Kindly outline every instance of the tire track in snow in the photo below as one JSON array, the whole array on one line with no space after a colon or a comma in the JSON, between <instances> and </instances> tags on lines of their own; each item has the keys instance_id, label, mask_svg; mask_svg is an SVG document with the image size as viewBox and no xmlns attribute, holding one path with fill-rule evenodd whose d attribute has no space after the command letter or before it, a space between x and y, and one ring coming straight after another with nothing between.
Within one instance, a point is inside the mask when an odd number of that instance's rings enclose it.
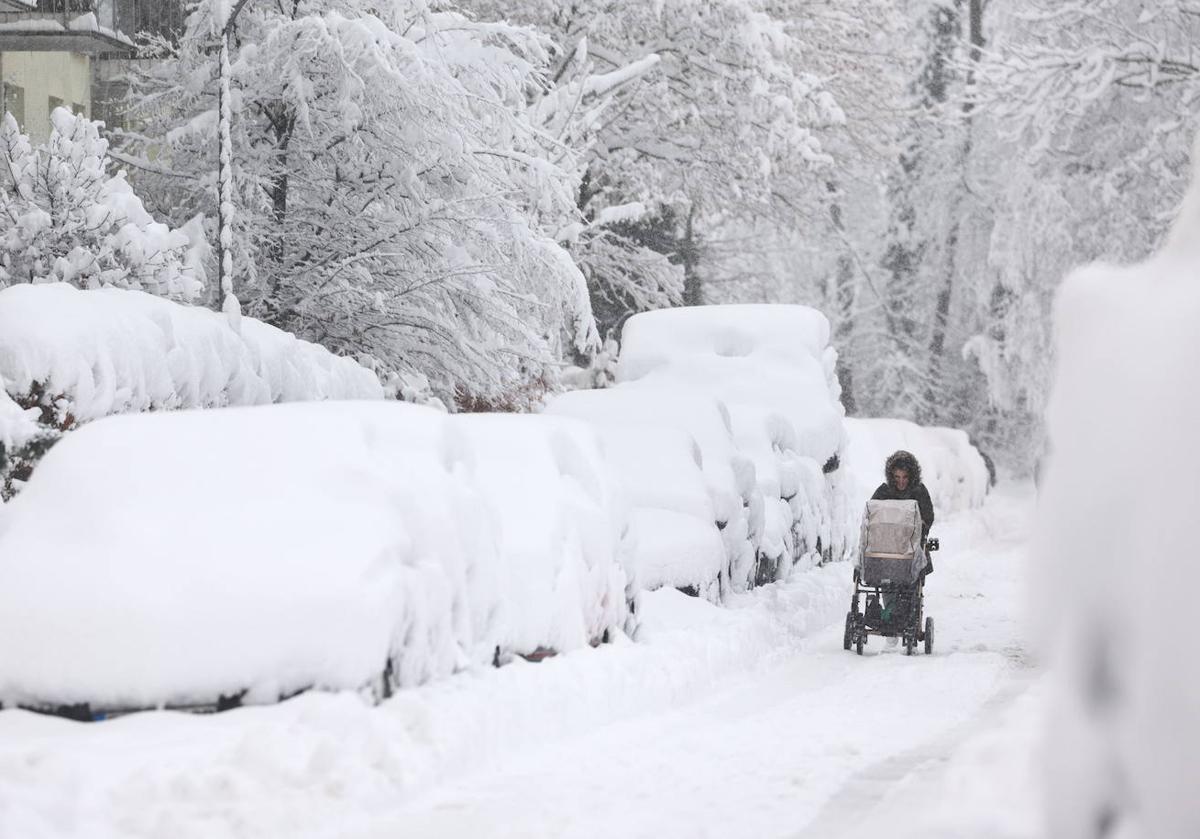
<instances>
[{"instance_id":1,"label":"tire track in snow","mask_svg":"<svg viewBox=\"0 0 1200 839\"><path fill-rule=\"evenodd\" d=\"M872 764L855 775L825 804L812 821L791 839L839 839L863 835L864 823L883 822L890 811L900 806L895 800L907 783L927 781L944 773L963 742L975 735L1000 727L1004 713L1035 684L1035 672L1020 652L1013 652L1014 662L1000 688L981 706L973 717L910 749Z\"/></svg>"}]
</instances>

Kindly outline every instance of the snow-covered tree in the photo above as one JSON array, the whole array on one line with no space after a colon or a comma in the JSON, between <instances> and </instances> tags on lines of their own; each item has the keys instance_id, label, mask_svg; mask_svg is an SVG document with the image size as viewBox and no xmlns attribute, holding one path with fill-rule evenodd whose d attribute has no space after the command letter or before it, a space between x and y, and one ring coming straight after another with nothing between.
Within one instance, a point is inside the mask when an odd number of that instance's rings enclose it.
<instances>
[{"instance_id":1,"label":"snow-covered tree","mask_svg":"<svg viewBox=\"0 0 1200 839\"><path fill-rule=\"evenodd\" d=\"M246 312L338 351L371 358L381 369L424 374L438 395L483 405L519 402L553 379L556 359L567 350L588 353L598 346L584 278L555 235L579 220L574 200L579 186L570 147L545 135L529 114L530 94L544 88L549 43L530 30L503 24L477 23L417 0L288 0L282 3L248 3L235 22L231 59L234 163L236 292ZM212 210L215 192L216 66L209 7L201 6L189 16L188 31L178 45L152 44L161 54L134 79L133 96L146 128L127 147L142 156L163 210L176 217Z\"/></svg>"},{"instance_id":2,"label":"snow-covered tree","mask_svg":"<svg viewBox=\"0 0 1200 839\"><path fill-rule=\"evenodd\" d=\"M114 287L137 289L182 301L194 300L204 284L204 242L198 219L174 229L154 219L108 154L108 142L100 136L101 125L60 107L52 113L52 131L46 144L34 147L10 114L5 114L0 129L0 220L0 286L32 282L67 282L83 288Z\"/></svg>"},{"instance_id":3,"label":"snow-covered tree","mask_svg":"<svg viewBox=\"0 0 1200 839\"><path fill-rule=\"evenodd\" d=\"M1051 302L1059 282L1074 266L1100 259L1127 263L1148 256L1162 239L1186 187L1190 140L1200 126L1193 102L1200 91L1200 67L1195 63L1193 46L1200 33L1200 7L1180 0L1053 0L1021 0L988 8L988 26L992 37L983 61L977 96L980 117L988 131L983 141L993 155L989 171L971 182L984 192L995 222L982 259L975 255L967 263L980 278L978 321L965 349L984 377L989 403L981 429L1015 454L1040 448L1040 418L1049 387Z\"/></svg>"},{"instance_id":4,"label":"snow-covered tree","mask_svg":"<svg viewBox=\"0 0 1200 839\"><path fill-rule=\"evenodd\" d=\"M634 0L576 2L473 0L465 5L481 18L505 17L547 30L559 44L558 67L567 73L585 57L592 75L606 76L654 59L636 83L623 86L592 122L595 134L578 203L587 220L603 220L616 211L604 237L579 249L597 308L611 307L609 323L652 302L703 302L705 279L716 278L705 244L730 226L755 225L768 218L777 226L796 226L799 195L817 189L813 170L830 162L821 144L822 133L843 120L842 112L820 76L807 70L806 43L798 37L790 4L747 0L668 0L651 4ZM675 278L664 268L663 255L675 266ZM627 207L645 212L640 218L629 214ZM676 286L681 272L685 287Z\"/></svg>"}]
</instances>

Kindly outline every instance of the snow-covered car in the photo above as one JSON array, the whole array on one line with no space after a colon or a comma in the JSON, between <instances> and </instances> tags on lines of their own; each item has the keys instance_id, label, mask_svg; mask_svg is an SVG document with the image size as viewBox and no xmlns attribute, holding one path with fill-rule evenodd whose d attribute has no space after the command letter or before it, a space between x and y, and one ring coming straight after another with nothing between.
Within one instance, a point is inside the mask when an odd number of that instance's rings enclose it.
<instances>
[{"instance_id":1,"label":"snow-covered car","mask_svg":"<svg viewBox=\"0 0 1200 839\"><path fill-rule=\"evenodd\" d=\"M715 402L692 398L690 407L695 411L690 425L699 428L706 422L716 424L705 438L707 453L683 423L670 422L686 405L647 388L617 387L608 389L570 392L557 397L546 407L547 414L579 418L596 428L604 445L605 455L622 484L630 507L634 572L639 586L650 590L670 585L714 600L718 599L741 553L748 553L747 519L738 490L729 431Z\"/></svg>"},{"instance_id":2,"label":"snow-covered car","mask_svg":"<svg viewBox=\"0 0 1200 839\"><path fill-rule=\"evenodd\" d=\"M622 387L629 383L672 392L686 390L717 399L728 409L735 446L752 459L764 503L764 526L754 535L757 558L755 580L760 583L786 576L793 567L846 556L858 520L841 498L839 468L844 436L835 350L829 345L830 327L824 315L809 307L782 305L729 305L679 308L637 314L625 323L616 378Z\"/></svg>"},{"instance_id":3,"label":"snow-covered car","mask_svg":"<svg viewBox=\"0 0 1200 839\"><path fill-rule=\"evenodd\" d=\"M430 409L393 402L326 402L133 415L101 419L69 434L49 452L22 493L0 509L0 703L61 710L82 717L123 709L270 702L310 688L364 690L377 695L517 654L582 647L626 630L630 615L624 563L626 522L618 485L609 477L593 430L571 420L533 416L490 418L452 417Z\"/></svg>"},{"instance_id":4,"label":"snow-covered car","mask_svg":"<svg viewBox=\"0 0 1200 839\"><path fill-rule=\"evenodd\" d=\"M754 566L752 535L762 530L762 493L758 491L753 463L734 446L729 411L715 398L685 389L663 389L632 383L599 390L577 390L555 397L546 408L546 413L576 417L596 427L605 443L606 456L625 485L635 527L634 551L638 580L643 587L675 586L700 594L719 594L719 581L739 591L749 585ZM723 554L716 569L713 564L714 533ZM707 492L708 505L697 498Z\"/></svg>"}]
</instances>

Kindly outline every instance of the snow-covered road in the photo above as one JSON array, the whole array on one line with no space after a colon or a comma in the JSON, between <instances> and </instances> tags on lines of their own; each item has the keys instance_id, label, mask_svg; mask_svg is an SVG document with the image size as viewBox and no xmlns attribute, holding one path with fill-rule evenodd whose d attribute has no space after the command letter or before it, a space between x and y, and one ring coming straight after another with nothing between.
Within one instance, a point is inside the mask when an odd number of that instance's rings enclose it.
<instances>
[{"instance_id":1,"label":"snow-covered road","mask_svg":"<svg viewBox=\"0 0 1200 839\"><path fill-rule=\"evenodd\" d=\"M1030 687L1033 676L1019 633L1025 525L1015 498L1004 496L980 514L965 515L939 531L947 547L929 587L929 611L938 622L938 648L933 658L910 658L874 639L864 660L842 651L839 622L790 647L789 655L682 706L523 750L499 767L460 778L405 803L393 817L358 836L410 836L585 837L832 837L860 835L865 817L888 819L893 811L912 819L909 805L887 794L916 775L933 777L932 768L955 757L959 744L1005 723L996 718ZM988 819L1000 835L1020 835L1010 828L1033 823L1032 813L1010 813L1008 777L989 814L986 800L958 814L973 837L986 835Z\"/></svg>"},{"instance_id":2,"label":"snow-covered road","mask_svg":"<svg viewBox=\"0 0 1200 839\"><path fill-rule=\"evenodd\" d=\"M1006 487L983 510L955 517L937 528L944 547L927 590L927 610L938 622L936 655L909 657L873 638L863 659L841 649L841 620L848 602L848 567L824 568L786 584L757 591L724 610L666 591L647 597L643 641L449 679L369 709L353 696L306 696L274 708L245 709L209 718L153 713L88 727L18 712L0 712L0 837L88 836L607 837L855 837L873 825L899 836L1036 837L1038 830L1032 757L1042 690L1022 639L1026 543L1031 505L1029 490Z\"/></svg>"}]
</instances>

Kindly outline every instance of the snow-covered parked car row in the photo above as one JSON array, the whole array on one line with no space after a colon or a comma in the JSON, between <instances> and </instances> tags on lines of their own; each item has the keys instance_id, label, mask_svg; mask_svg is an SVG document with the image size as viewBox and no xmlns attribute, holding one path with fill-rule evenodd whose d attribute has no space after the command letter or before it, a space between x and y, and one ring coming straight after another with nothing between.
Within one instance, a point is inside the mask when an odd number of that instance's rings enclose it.
<instances>
[{"instance_id":1,"label":"snow-covered parked car row","mask_svg":"<svg viewBox=\"0 0 1200 839\"><path fill-rule=\"evenodd\" d=\"M308 688L391 690L518 654L575 649L630 630L635 590L627 585L625 515L618 486L612 481L596 435L585 425L547 416L456 415L396 402L327 402L113 417L70 433L45 456L26 489L0 511L0 702L59 709L84 717L115 709L270 702Z\"/></svg>"},{"instance_id":2,"label":"snow-covered parked car row","mask_svg":"<svg viewBox=\"0 0 1200 839\"><path fill-rule=\"evenodd\" d=\"M645 588L671 584L717 597L725 589L737 590L786 577L792 570L847 555L857 526L857 508L852 512L843 495L840 460L844 437L842 408L828 321L817 311L802 306L738 305L659 310L634 316L625 324L615 386L606 390L569 393L554 400L547 410L590 421L616 444L615 469L631 491L635 521L653 523L653 541L635 552L636 572ZM684 502L707 490L711 504ZM692 445L692 464L682 455Z\"/></svg>"},{"instance_id":3,"label":"snow-covered parked car row","mask_svg":"<svg viewBox=\"0 0 1200 839\"><path fill-rule=\"evenodd\" d=\"M627 321L615 387L559 394L540 415L458 414L387 400L367 370L247 318L236 328L221 315L125 291L82 292L59 285L0 291L0 322L14 326L0 338L0 391L36 408L24 412L10 399L0 401L0 432L10 437L49 411L80 424L45 454L26 487L0 512L0 701L88 718L126 709L270 702L310 688L361 690L378 696L473 666L570 650L635 633L639 590L673 586L712 600L854 552L861 506L887 447L906 445L927 463L935 502L953 507L982 500L973 451L960 432L844 419L827 319L800 306L723 306L648 312ZM42 342L29 329L57 311L61 329ZM213 411L172 409L293 400L301 402Z\"/></svg>"}]
</instances>

